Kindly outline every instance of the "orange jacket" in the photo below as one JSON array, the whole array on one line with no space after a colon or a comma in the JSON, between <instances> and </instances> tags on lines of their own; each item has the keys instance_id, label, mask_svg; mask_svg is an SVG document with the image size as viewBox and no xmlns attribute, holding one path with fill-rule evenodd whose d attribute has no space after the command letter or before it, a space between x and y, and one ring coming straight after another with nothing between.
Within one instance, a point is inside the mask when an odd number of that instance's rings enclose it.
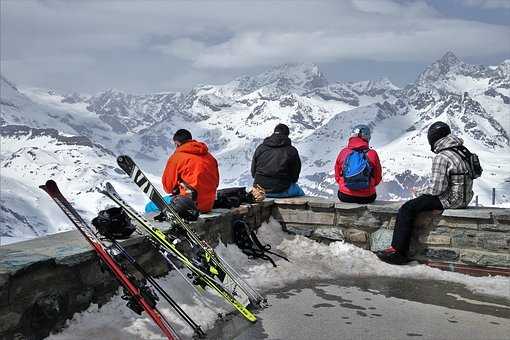
<instances>
[{"instance_id":1,"label":"orange jacket","mask_svg":"<svg viewBox=\"0 0 510 340\"><path fill-rule=\"evenodd\" d=\"M216 196L216 190L219 184L219 177L218 164L215 158L208 152L207 144L193 140L180 145L175 151L168 160L162 176L162 182L164 190L169 194L178 186L180 181L184 181L197 191L197 207L202 212L207 212L212 209ZM179 194L185 194L181 186Z\"/></svg>"}]
</instances>

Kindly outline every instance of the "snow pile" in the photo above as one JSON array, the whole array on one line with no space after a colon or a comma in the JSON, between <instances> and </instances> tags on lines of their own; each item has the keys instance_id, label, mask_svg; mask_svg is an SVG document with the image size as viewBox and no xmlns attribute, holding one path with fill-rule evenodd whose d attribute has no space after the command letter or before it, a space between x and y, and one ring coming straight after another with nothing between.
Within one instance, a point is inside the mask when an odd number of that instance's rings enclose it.
<instances>
[{"instance_id":1,"label":"snow pile","mask_svg":"<svg viewBox=\"0 0 510 340\"><path fill-rule=\"evenodd\" d=\"M268 223L264 223L257 234L263 243L270 243L275 250L286 254L290 261L278 260L276 269L268 262L260 260L250 260L234 245L219 245L217 250L230 264L241 271L244 278L251 284L262 291L271 288L279 288L300 280L315 279L333 279L341 277L384 276L403 278L442 280L462 284L474 292L506 298L510 296L510 280L504 277L472 277L457 273L446 272L423 265L407 266L393 266L380 262L373 253L343 242L336 242L329 245L321 244L301 236L292 236L283 232L279 223L273 219ZM63 332L50 336L51 340L68 339L72 340L96 338L115 339L161 339L159 329L144 315L138 316L124 306L125 302L117 294L112 300L100 308L94 305L84 312L75 315ZM234 310L215 295L206 293L201 300L194 291L175 273L171 273L158 281L193 319L201 325L204 330L211 329L219 313L225 313ZM192 331L163 301L158 306L169 319L179 333L185 336L192 336Z\"/></svg>"},{"instance_id":2,"label":"snow pile","mask_svg":"<svg viewBox=\"0 0 510 340\"><path fill-rule=\"evenodd\" d=\"M507 298L510 296L510 279L506 277L474 277L458 273L448 272L422 265L393 266L380 261L372 251L365 250L348 243L336 242L326 245L299 235L289 235L283 232L279 223L272 218L269 223L263 224L259 230L258 235L262 242L271 244L274 250L284 253L291 261L277 260L278 267L274 269L270 263L250 265L253 261L247 259L236 246L220 247L218 252L226 257L236 267L248 268L248 282L261 289L281 287L295 281L311 279L332 279L344 276L358 277L365 276L378 276L442 280L463 284L472 292Z\"/></svg>"}]
</instances>

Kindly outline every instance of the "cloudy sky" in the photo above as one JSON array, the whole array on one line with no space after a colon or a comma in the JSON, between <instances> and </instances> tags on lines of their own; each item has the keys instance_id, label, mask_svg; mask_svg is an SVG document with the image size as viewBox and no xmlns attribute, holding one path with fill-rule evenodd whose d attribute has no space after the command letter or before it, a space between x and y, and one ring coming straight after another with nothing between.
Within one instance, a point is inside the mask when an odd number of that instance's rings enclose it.
<instances>
[{"instance_id":1,"label":"cloudy sky","mask_svg":"<svg viewBox=\"0 0 510 340\"><path fill-rule=\"evenodd\" d=\"M49 88L67 92L93 93L109 88L138 93L171 90L184 90L197 84L226 82L239 75L256 73L273 65L289 62L310 62L318 64L329 80L361 80L386 76L396 84L403 85L414 80L424 67L450 50L467 62L485 64L496 64L510 57L510 0L418 0L253 1L59 1L0 0L1 12L1 73L17 85Z\"/></svg>"}]
</instances>

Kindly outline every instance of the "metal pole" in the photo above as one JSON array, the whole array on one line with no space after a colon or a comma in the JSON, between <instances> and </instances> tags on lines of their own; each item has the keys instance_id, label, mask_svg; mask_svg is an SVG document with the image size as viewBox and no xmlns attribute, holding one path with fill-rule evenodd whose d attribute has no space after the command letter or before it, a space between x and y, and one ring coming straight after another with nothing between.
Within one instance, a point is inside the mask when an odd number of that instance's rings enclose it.
<instances>
[{"instance_id":1,"label":"metal pole","mask_svg":"<svg viewBox=\"0 0 510 340\"><path fill-rule=\"evenodd\" d=\"M496 193L495 195L496 188L492 188L492 205L495 205L495 199L496 197L495 198Z\"/></svg>"},{"instance_id":2,"label":"metal pole","mask_svg":"<svg viewBox=\"0 0 510 340\"><path fill-rule=\"evenodd\" d=\"M478 195L476 195L475 200L475 206L478 207L479 206L479 202Z\"/></svg>"}]
</instances>

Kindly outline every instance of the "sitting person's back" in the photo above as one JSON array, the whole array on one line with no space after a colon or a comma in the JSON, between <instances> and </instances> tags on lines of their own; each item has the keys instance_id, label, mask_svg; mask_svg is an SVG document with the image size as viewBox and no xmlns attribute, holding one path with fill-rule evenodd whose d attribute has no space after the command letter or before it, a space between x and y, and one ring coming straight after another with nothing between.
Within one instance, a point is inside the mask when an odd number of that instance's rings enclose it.
<instances>
[{"instance_id":1,"label":"sitting person's back","mask_svg":"<svg viewBox=\"0 0 510 340\"><path fill-rule=\"evenodd\" d=\"M176 150L170 157L167 162L162 178L162 182L164 189L168 194L177 191L182 195L186 194L186 186L196 192L196 200L198 209L202 212L207 212L212 209L216 196L216 190L219 184L219 177L218 164L215 158L208 152L208 148L206 144L192 139L191 134L185 130L179 130L174 137L174 141L176 144Z\"/></svg>"},{"instance_id":2,"label":"sitting person's back","mask_svg":"<svg viewBox=\"0 0 510 340\"><path fill-rule=\"evenodd\" d=\"M339 199L344 202L365 204L373 202L376 198L376 186L381 182L382 176L382 169L377 152L369 147L370 136L371 136L369 127L365 125L357 125L353 130L347 146L340 151L335 164L335 179L339 186L338 195Z\"/></svg>"},{"instance_id":3,"label":"sitting person's back","mask_svg":"<svg viewBox=\"0 0 510 340\"><path fill-rule=\"evenodd\" d=\"M391 246L376 255L383 261L398 265L407 263L412 233L415 228L420 226L414 224L415 220L419 213L426 211L466 208L473 197L473 180L481 176L482 171L478 156L470 152L463 144L463 140L453 135L449 125L441 121L437 121L430 125L427 134L427 138L432 152L436 154L433 158L431 176L429 185L420 190L417 197L403 204L400 208L397 215Z\"/></svg>"},{"instance_id":4,"label":"sitting person's back","mask_svg":"<svg viewBox=\"0 0 510 340\"><path fill-rule=\"evenodd\" d=\"M275 129L273 134L265 139L262 144L257 147L252 160L251 172L254 179L254 186L258 185L263 188L266 192L267 197L284 197L301 196L305 194L297 184L301 168L301 162L297 149L291 145L291 141L289 137L289 128L283 124L278 124Z\"/></svg>"}]
</instances>

